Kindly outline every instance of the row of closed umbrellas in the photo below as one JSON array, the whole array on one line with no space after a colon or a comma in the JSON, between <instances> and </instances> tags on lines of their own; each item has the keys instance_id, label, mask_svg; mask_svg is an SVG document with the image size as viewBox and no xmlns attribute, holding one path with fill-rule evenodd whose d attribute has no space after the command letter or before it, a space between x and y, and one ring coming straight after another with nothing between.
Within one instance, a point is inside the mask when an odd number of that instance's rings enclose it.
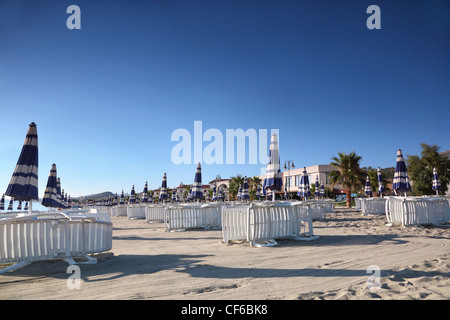
<instances>
[{"instance_id":1,"label":"row of closed umbrellas","mask_svg":"<svg viewBox=\"0 0 450 320\"><path fill-rule=\"evenodd\" d=\"M31 214L32 210L32 200L39 200L38 193L38 138L36 125L33 121L29 126L23 147L16 166L9 184L7 190L0 200L0 210L4 210L5 196L6 195L20 202L24 201L29 203L28 209ZM283 185L280 164L277 136L273 133L271 140L269 151L269 161L266 170L266 176L264 180L262 189L263 195L266 195L266 190L272 192L272 200L275 201L275 191L280 191ZM56 164L53 164L48 178L47 185L42 203L45 207L63 208L67 208L70 201L70 195L67 201L64 193L61 189L60 180L57 176ZM411 190L411 188L405 162L400 148L397 153L397 159L394 176L393 188L396 193L406 192ZM201 164L198 163L193 185L188 200L203 200L201 170ZM307 198L311 195L306 168L304 168L303 175L301 179L299 189L297 195ZM164 173L159 199L164 200L168 199L167 190L167 175ZM240 200L248 200L248 183L246 178L239 197ZM441 188L436 168L433 169L433 190L440 190ZM316 181L316 195L322 195L323 185L319 186L317 179ZM381 172L378 170L379 191L385 191L381 181ZM221 192L217 193L214 185L213 194L213 199L219 199ZM130 202L135 202L135 194L133 186ZM147 182L144 191L144 197L146 194ZM261 195L259 189L257 195ZM121 202L123 198L123 190L122 192Z\"/></svg>"}]
</instances>

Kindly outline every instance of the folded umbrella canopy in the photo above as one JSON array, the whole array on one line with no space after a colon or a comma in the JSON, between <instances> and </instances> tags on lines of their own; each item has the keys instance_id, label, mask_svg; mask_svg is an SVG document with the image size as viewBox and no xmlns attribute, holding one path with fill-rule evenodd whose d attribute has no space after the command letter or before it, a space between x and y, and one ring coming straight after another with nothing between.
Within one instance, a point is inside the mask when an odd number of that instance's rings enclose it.
<instances>
[{"instance_id":1,"label":"folded umbrella canopy","mask_svg":"<svg viewBox=\"0 0 450 320\"><path fill-rule=\"evenodd\" d=\"M123 189L120 197L119 205L124 205L125 203L124 191Z\"/></svg>"},{"instance_id":2,"label":"folded umbrella canopy","mask_svg":"<svg viewBox=\"0 0 450 320\"><path fill-rule=\"evenodd\" d=\"M316 176L315 186L315 190L314 195L318 197L318 196L322 195L320 193L320 187L319 183L318 176Z\"/></svg>"},{"instance_id":3,"label":"folded umbrella canopy","mask_svg":"<svg viewBox=\"0 0 450 320\"><path fill-rule=\"evenodd\" d=\"M32 200L39 200L38 193L38 140L36 124L33 121L29 126L23 146L13 174L5 194L17 200L30 201L30 214L32 210Z\"/></svg>"},{"instance_id":4,"label":"folded umbrella canopy","mask_svg":"<svg viewBox=\"0 0 450 320\"><path fill-rule=\"evenodd\" d=\"M148 182L146 182L144 187L142 197L142 201L143 203L147 203L148 201Z\"/></svg>"},{"instance_id":5,"label":"folded umbrella canopy","mask_svg":"<svg viewBox=\"0 0 450 320\"><path fill-rule=\"evenodd\" d=\"M409 183L409 177L408 177L406 165L403 157L401 149L397 149L397 158L393 182L393 188L395 193L400 192L398 193L404 192L406 198L406 193L407 191L411 191L411 187Z\"/></svg>"},{"instance_id":6,"label":"folded umbrella canopy","mask_svg":"<svg viewBox=\"0 0 450 320\"><path fill-rule=\"evenodd\" d=\"M320 188L320 196L324 197L325 196L325 192L324 183L325 182L321 181Z\"/></svg>"},{"instance_id":7,"label":"folded umbrella canopy","mask_svg":"<svg viewBox=\"0 0 450 320\"><path fill-rule=\"evenodd\" d=\"M306 167L304 167L303 173L300 181L299 188L297 194L298 196L303 197L306 199L311 196L311 193L309 185L309 179L307 174Z\"/></svg>"},{"instance_id":8,"label":"folded umbrella canopy","mask_svg":"<svg viewBox=\"0 0 450 320\"><path fill-rule=\"evenodd\" d=\"M202 184L201 165L200 161L197 165L196 173L195 174L194 181L191 192L192 199L196 199L201 200L203 199Z\"/></svg>"},{"instance_id":9,"label":"folded umbrella canopy","mask_svg":"<svg viewBox=\"0 0 450 320\"><path fill-rule=\"evenodd\" d=\"M436 195L438 195L438 191L442 189L441 183L440 182L437 170L434 166L433 171L433 175L432 190L434 190L436 191Z\"/></svg>"},{"instance_id":10,"label":"folded umbrella canopy","mask_svg":"<svg viewBox=\"0 0 450 320\"><path fill-rule=\"evenodd\" d=\"M379 186L378 187L378 192L380 197L382 197L382 194L385 190L382 180L382 175L380 167L378 167L377 172L377 178Z\"/></svg>"},{"instance_id":11,"label":"folded umbrella canopy","mask_svg":"<svg viewBox=\"0 0 450 320\"><path fill-rule=\"evenodd\" d=\"M0 200L0 210L4 210L5 206L5 194L3 194Z\"/></svg>"},{"instance_id":12,"label":"folded umbrella canopy","mask_svg":"<svg viewBox=\"0 0 450 320\"><path fill-rule=\"evenodd\" d=\"M53 164L50 171L44 196L42 203L43 206L48 207L56 208L60 207L60 204L58 200L57 187L57 171L56 164Z\"/></svg>"},{"instance_id":13,"label":"folded umbrella canopy","mask_svg":"<svg viewBox=\"0 0 450 320\"><path fill-rule=\"evenodd\" d=\"M244 177L244 180L242 189L241 200L248 200L250 199L249 194L249 188L248 181L247 177Z\"/></svg>"},{"instance_id":14,"label":"folded umbrella canopy","mask_svg":"<svg viewBox=\"0 0 450 320\"><path fill-rule=\"evenodd\" d=\"M166 200L168 199L167 188L167 178L166 173L164 173L161 187L159 197L160 200Z\"/></svg>"},{"instance_id":15,"label":"folded umbrella canopy","mask_svg":"<svg viewBox=\"0 0 450 320\"><path fill-rule=\"evenodd\" d=\"M133 184L129 200L129 203L134 204L136 202L135 191L134 185Z\"/></svg>"},{"instance_id":16,"label":"folded umbrella canopy","mask_svg":"<svg viewBox=\"0 0 450 320\"><path fill-rule=\"evenodd\" d=\"M372 196L372 192L369 176L367 176L366 179L364 191L365 194L369 196Z\"/></svg>"},{"instance_id":17,"label":"folded umbrella canopy","mask_svg":"<svg viewBox=\"0 0 450 320\"><path fill-rule=\"evenodd\" d=\"M271 140L269 151L269 161L266 168L266 176L263 183L263 190L264 194L266 193L266 189L272 190L272 201L275 201L275 191L281 190L283 184L282 180L282 176L280 166L280 161L277 135L272 133Z\"/></svg>"}]
</instances>

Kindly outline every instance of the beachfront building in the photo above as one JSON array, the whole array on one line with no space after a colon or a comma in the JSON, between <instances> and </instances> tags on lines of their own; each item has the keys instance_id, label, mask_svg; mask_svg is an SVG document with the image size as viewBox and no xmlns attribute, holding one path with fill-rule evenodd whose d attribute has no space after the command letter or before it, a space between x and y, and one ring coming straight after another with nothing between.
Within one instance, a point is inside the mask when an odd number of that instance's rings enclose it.
<instances>
[{"instance_id":1,"label":"beachfront building","mask_svg":"<svg viewBox=\"0 0 450 320\"><path fill-rule=\"evenodd\" d=\"M332 186L330 179L330 172L336 169L334 166L329 164L319 165L307 166L306 169L310 185L315 183L317 176L318 178L319 184L323 181L325 189L329 188L334 194L345 194L344 188L340 185L336 185ZM277 194L284 194L285 190L289 196L294 196L296 195L300 185L301 178L303 174L304 167L303 166L299 167L295 167L294 169L283 170L282 174L283 186L282 190L277 192ZM260 174L259 178L264 181L265 176Z\"/></svg>"}]
</instances>

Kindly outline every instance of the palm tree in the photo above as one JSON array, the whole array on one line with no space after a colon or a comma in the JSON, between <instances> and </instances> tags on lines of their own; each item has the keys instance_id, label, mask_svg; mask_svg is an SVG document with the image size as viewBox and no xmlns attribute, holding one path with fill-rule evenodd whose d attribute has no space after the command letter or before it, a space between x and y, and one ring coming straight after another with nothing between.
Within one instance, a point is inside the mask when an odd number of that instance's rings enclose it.
<instances>
[{"instance_id":1,"label":"palm tree","mask_svg":"<svg viewBox=\"0 0 450 320\"><path fill-rule=\"evenodd\" d=\"M237 175L231 177L231 180L229 184L229 188L228 190L230 199L235 199L236 196L240 187L242 186L244 182L244 178L241 173Z\"/></svg>"},{"instance_id":2,"label":"palm tree","mask_svg":"<svg viewBox=\"0 0 450 320\"><path fill-rule=\"evenodd\" d=\"M255 201L257 189L261 186L261 178L257 177L259 176L256 176L252 177L248 180L249 184L249 191L250 199Z\"/></svg>"},{"instance_id":3,"label":"palm tree","mask_svg":"<svg viewBox=\"0 0 450 320\"><path fill-rule=\"evenodd\" d=\"M360 169L359 163L362 158L361 156L358 156L354 151L349 154L342 152L338 152L338 157L334 156L331 163L337 170L331 171L330 174L330 179L333 186L336 184L342 184L345 189L347 206L349 208L351 208L351 190L361 186L364 179L362 172Z\"/></svg>"}]
</instances>

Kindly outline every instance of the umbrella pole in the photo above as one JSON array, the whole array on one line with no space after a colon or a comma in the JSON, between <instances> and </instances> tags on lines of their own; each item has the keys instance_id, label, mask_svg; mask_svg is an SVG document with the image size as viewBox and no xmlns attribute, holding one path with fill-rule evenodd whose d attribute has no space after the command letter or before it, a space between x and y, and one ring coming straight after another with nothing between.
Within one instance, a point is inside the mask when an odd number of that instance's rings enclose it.
<instances>
[{"instance_id":1,"label":"umbrella pole","mask_svg":"<svg viewBox=\"0 0 450 320\"><path fill-rule=\"evenodd\" d=\"M28 211L29 215L32 215L32 201L30 198Z\"/></svg>"},{"instance_id":2,"label":"umbrella pole","mask_svg":"<svg viewBox=\"0 0 450 320\"><path fill-rule=\"evenodd\" d=\"M275 202L275 190L273 190L272 193L272 202Z\"/></svg>"}]
</instances>

